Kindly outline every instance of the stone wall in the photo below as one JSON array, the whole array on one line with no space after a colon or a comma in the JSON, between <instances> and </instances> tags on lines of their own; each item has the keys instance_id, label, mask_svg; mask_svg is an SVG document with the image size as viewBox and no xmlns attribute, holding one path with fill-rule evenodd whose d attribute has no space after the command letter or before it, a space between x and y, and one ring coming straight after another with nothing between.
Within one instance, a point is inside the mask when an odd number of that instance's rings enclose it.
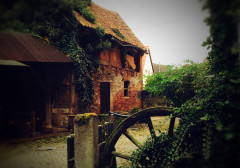
<instances>
[{"instance_id":1,"label":"stone wall","mask_svg":"<svg viewBox=\"0 0 240 168\"><path fill-rule=\"evenodd\" d=\"M143 91L141 95L142 95L142 103L143 109L152 107L163 106L172 106L172 104L166 100L163 96L157 95L150 95L147 91Z\"/></svg>"}]
</instances>

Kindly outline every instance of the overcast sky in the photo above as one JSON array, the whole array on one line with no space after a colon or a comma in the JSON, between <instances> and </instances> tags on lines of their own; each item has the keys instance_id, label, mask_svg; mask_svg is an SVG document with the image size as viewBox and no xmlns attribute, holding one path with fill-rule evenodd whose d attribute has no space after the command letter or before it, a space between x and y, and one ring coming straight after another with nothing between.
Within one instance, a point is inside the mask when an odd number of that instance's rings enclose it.
<instances>
[{"instance_id":1,"label":"overcast sky","mask_svg":"<svg viewBox=\"0 0 240 168\"><path fill-rule=\"evenodd\" d=\"M197 0L91 0L100 6L110 10L118 12L122 18L144 45L150 47L151 55L154 63L167 64L183 64L183 60L189 59L199 63L203 61L207 55L207 49L201 46L202 43L209 34L209 27L207 27L203 20L207 17L207 11L202 11L202 4Z\"/></svg>"}]
</instances>

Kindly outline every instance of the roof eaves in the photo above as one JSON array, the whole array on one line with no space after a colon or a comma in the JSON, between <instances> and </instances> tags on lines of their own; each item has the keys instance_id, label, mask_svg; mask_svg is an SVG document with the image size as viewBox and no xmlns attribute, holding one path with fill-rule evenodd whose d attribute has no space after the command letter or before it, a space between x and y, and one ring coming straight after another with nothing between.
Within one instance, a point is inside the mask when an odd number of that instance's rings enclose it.
<instances>
[{"instance_id":1,"label":"roof eaves","mask_svg":"<svg viewBox=\"0 0 240 168\"><path fill-rule=\"evenodd\" d=\"M130 43L128 43L124 41L122 41L117 38L113 36L112 37L111 39L114 41L119 42L117 43L124 47L132 47L142 51L142 52L147 53L147 50L145 50L141 48Z\"/></svg>"}]
</instances>

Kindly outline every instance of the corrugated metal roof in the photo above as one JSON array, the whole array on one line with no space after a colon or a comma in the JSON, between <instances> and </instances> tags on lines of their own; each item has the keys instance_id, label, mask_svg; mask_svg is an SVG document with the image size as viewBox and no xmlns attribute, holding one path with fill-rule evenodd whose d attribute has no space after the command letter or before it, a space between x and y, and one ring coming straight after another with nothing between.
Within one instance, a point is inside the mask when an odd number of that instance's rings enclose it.
<instances>
[{"instance_id":1,"label":"corrugated metal roof","mask_svg":"<svg viewBox=\"0 0 240 168\"><path fill-rule=\"evenodd\" d=\"M72 62L70 58L63 54L55 48L53 46L47 45L40 41L32 37L30 34L17 32L0 32L0 59L8 60L12 60L26 62L60 62L58 63L63 62L61 63L68 62Z\"/></svg>"},{"instance_id":2,"label":"corrugated metal roof","mask_svg":"<svg viewBox=\"0 0 240 168\"><path fill-rule=\"evenodd\" d=\"M28 65L26 65L20 62L12 60L1 60L0 58L0 66L21 66L28 67Z\"/></svg>"}]
</instances>

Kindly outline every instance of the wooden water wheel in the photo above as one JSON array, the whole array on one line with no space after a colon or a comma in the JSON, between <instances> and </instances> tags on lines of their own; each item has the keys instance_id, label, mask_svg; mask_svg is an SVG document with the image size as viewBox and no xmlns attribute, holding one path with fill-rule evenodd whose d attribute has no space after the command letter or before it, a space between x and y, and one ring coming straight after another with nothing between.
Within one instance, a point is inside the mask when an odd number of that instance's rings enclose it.
<instances>
[{"instance_id":1,"label":"wooden water wheel","mask_svg":"<svg viewBox=\"0 0 240 168\"><path fill-rule=\"evenodd\" d=\"M153 122L152 122L151 118L156 116L160 117L169 116L174 113L173 112L173 108L167 107L154 107L156 108L151 108L145 109L134 114L125 119L122 123L115 128L110 136L106 142L103 152L101 162L101 166L104 168L112 168L116 167L116 162L115 158L117 157L128 160L131 160L131 156L129 155L124 154L116 150L115 151L115 146L119 140L119 138L123 135L125 135L130 141L132 143L139 148L141 148L143 144L143 143L139 142L134 136L129 133L128 128L132 127L134 124L139 123L146 123L148 128L149 128L149 132L151 136L151 138L155 138L157 136L156 134L156 130L154 130ZM168 134L172 136L174 127L176 116L173 116L170 120L169 124L168 133Z\"/></svg>"}]
</instances>

